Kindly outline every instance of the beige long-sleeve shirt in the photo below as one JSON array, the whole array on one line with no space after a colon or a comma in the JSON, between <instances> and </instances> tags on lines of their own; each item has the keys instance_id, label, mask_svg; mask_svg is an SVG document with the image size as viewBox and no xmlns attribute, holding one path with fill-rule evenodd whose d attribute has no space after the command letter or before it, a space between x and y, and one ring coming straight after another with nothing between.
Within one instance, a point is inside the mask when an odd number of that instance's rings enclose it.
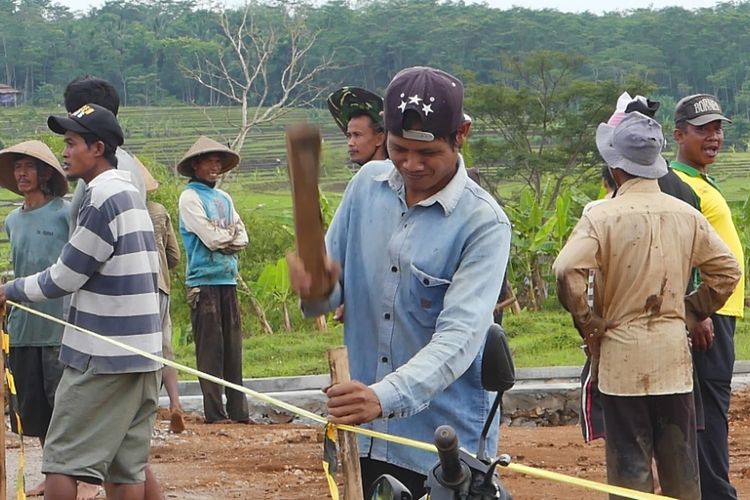
<instances>
[{"instance_id":1,"label":"beige long-sleeve shirt","mask_svg":"<svg viewBox=\"0 0 750 500\"><path fill-rule=\"evenodd\" d=\"M169 295L171 288L169 271L177 266L180 260L180 250L169 214L163 205L152 201L147 201L147 209L154 228L154 234L159 255L159 280L158 285L160 290Z\"/></svg>"},{"instance_id":2,"label":"beige long-sleeve shirt","mask_svg":"<svg viewBox=\"0 0 750 500\"><path fill-rule=\"evenodd\" d=\"M558 295L562 304L579 324L586 324L593 314L587 301L588 269L600 269L603 288L601 313L604 319L617 323L616 327L607 330L602 338L599 368L599 390L610 395L652 395L685 393L692 391L692 363L686 333L686 313L696 320L705 318L720 308L732 292L740 276L739 267L731 252L700 213L682 201L660 192L657 181L637 178L624 183L614 199L594 207L580 219L553 266L558 283ZM684 295L693 266L700 269L702 284L689 297Z\"/></svg>"}]
</instances>

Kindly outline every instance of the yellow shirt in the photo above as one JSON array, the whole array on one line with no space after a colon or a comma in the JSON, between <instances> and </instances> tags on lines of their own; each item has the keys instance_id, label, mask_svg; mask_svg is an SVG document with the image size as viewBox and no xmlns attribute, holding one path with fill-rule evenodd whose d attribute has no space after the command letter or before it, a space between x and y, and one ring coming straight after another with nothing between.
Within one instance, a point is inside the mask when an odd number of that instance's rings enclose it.
<instances>
[{"instance_id":1,"label":"yellow shirt","mask_svg":"<svg viewBox=\"0 0 750 500\"><path fill-rule=\"evenodd\" d=\"M613 199L592 208L581 217L553 266L558 283L559 300L579 324L584 323L591 310L587 300L588 269L598 269L601 276L601 316L618 324L607 330L602 338L598 375L600 392L620 396L679 394L692 391L692 362L685 325L686 308L699 320L715 312L731 293L740 275L738 265L730 251L703 216L687 204L660 191L657 180L633 179L623 184ZM703 279L699 287L686 299L685 292L694 266L700 269Z\"/></svg>"},{"instance_id":2,"label":"yellow shirt","mask_svg":"<svg viewBox=\"0 0 750 500\"><path fill-rule=\"evenodd\" d=\"M743 247L732 218L731 211L726 201L712 178L702 173L698 170L683 163L675 161L670 165L677 175L693 189L700 201L700 210L719 235L722 240L729 248L739 263L742 275L737 286L726 303L716 314L743 318L744 310L744 260Z\"/></svg>"}]
</instances>

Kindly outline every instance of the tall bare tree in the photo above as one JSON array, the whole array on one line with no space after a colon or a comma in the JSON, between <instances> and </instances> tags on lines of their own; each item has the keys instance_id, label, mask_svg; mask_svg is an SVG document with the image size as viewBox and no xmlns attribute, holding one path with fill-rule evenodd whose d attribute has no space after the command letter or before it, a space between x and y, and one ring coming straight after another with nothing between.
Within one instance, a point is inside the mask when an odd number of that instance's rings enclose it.
<instances>
[{"instance_id":1,"label":"tall bare tree","mask_svg":"<svg viewBox=\"0 0 750 500\"><path fill-rule=\"evenodd\" d=\"M319 32L309 30L302 15L294 13L282 4L275 6L248 3L239 11L222 10L218 20L225 44L219 51L215 60L208 59L198 60L195 68L183 67L185 73L212 92L241 107L241 119L236 137L231 142L232 149L240 151L248 135L254 127L274 120L295 107L302 107L319 100L325 88L314 84L316 76L325 71L334 68L332 54L313 61L310 53L316 42Z\"/></svg>"}]
</instances>

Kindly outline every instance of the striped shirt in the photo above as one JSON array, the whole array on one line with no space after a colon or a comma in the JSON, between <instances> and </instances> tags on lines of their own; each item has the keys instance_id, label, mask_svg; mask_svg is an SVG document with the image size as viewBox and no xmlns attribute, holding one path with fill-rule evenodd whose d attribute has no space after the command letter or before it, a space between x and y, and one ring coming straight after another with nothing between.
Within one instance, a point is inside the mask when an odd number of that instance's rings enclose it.
<instances>
[{"instance_id":1,"label":"striped shirt","mask_svg":"<svg viewBox=\"0 0 750 500\"><path fill-rule=\"evenodd\" d=\"M144 202L130 181L128 173L112 169L100 174L88 184L78 219L78 225L56 263L47 269L29 277L17 279L6 285L6 297L12 301L37 302L72 294L68 322L153 354L161 354L161 326L158 297L159 260L151 221ZM67 326L63 335L60 358L64 364L83 371L90 365L96 373L121 373L153 371L162 368L160 364L95 338Z\"/></svg>"}]
</instances>

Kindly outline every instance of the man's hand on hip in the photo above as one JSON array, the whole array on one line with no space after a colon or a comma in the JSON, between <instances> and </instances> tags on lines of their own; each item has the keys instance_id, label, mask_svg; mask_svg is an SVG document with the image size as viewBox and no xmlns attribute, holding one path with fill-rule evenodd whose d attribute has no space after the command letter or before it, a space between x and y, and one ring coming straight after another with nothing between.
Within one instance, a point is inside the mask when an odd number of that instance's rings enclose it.
<instances>
[{"instance_id":1,"label":"man's hand on hip","mask_svg":"<svg viewBox=\"0 0 750 500\"><path fill-rule=\"evenodd\" d=\"M329 411L329 421L335 424L344 424L355 425L370 422L381 416L382 411L379 399L373 390L363 383L355 381L331 385L325 392L329 399L327 406Z\"/></svg>"},{"instance_id":2,"label":"man's hand on hip","mask_svg":"<svg viewBox=\"0 0 750 500\"><path fill-rule=\"evenodd\" d=\"M693 351L700 352L704 352L711 348L714 338L714 332L713 323L711 318L706 318L704 320L694 323L690 329L690 334Z\"/></svg>"}]
</instances>

